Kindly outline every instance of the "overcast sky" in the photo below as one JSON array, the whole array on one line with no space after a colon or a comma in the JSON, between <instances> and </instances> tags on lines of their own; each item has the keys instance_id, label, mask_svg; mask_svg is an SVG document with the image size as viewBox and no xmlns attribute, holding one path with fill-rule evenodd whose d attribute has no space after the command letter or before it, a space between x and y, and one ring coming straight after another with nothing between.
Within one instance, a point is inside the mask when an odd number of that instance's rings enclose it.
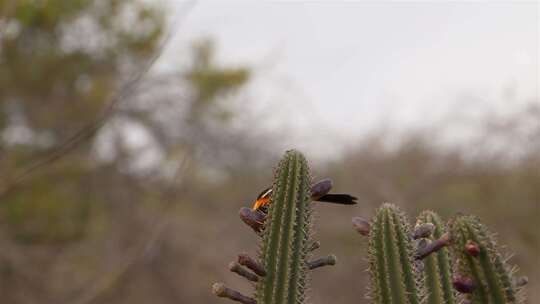
<instances>
[{"instance_id":1,"label":"overcast sky","mask_svg":"<svg viewBox=\"0 0 540 304\"><path fill-rule=\"evenodd\" d=\"M196 4L184 20L159 65L173 64L192 41L204 37L211 37L217 42L219 61L224 64L248 64L256 67L256 77L250 89L253 97L261 103L287 103L289 110L302 109L309 105L305 120L296 120L290 123L302 127L323 128L339 134L353 134L382 123L391 123L401 125L415 125L440 119L458 107L460 111L509 111L516 108L517 103L539 99L539 67L540 39L539 2L434 2L342 2L307 1L297 2L254 2L250 1L220 2L203 1ZM184 2L170 0L172 16L182 9ZM287 113L281 113L283 120L290 120Z\"/></svg>"}]
</instances>

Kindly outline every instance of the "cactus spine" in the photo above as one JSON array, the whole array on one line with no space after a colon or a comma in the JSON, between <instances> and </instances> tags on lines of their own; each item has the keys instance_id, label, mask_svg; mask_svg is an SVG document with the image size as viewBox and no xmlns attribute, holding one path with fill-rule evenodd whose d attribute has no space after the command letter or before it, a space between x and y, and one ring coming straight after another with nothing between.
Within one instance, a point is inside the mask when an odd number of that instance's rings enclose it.
<instances>
[{"instance_id":1,"label":"cactus spine","mask_svg":"<svg viewBox=\"0 0 540 304\"><path fill-rule=\"evenodd\" d=\"M458 260L457 270L460 276L465 276L471 279L475 288L464 296L472 303L484 304L485 303L496 304L519 303L518 290L512 283L512 272L498 251L494 240L486 228L480 223L479 219L473 216L465 215L461 215L454 219L451 229L453 241L453 250Z\"/></svg>"},{"instance_id":2,"label":"cactus spine","mask_svg":"<svg viewBox=\"0 0 540 304\"><path fill-rule=\"evenodd\" d=\"M456 298L455 291L452 285L452 266L449 251L445 246L439 250L430 254L423 259L424 267L424 281L427 293L427 304L452 304L456 303ZM445 233L445 226L440 218L435 212L429 211L424 211L417 217L417 226L428 223L435 225L433 231L429 237L431 241L438 239Z\"/></svg>"},{"instance_id":3,"label":"cactus spine","mask_svg":"<svg viewBox=\"0 0 540 304\"><path fill-rule=\"evenodd\" d=\"M310 188L311 182L307 163L303 155L296 151L288 151L276 170L271 201L262 236L262 244L260 259L263 266L267 273L256 285L256 298L258 303L270 304L291 303L303 303L304 299L307 264L307 258L309 247L311 211Z\"/></svg>"},{"instance_id":4,"label":"cactus spine","mask_svg":"<svg viewBox=\"0 0 540 304\"><path fill-rule=\"evenodd\" d=\"M411 230L405 215L395 206L391 204L384 204L378 210L372 221L369 237L369 247L368 251L369 259L369 270L371 277L371 290L374 303L379 304L420 304L423 293L423 286L419 284L420 280L415 266L414 257L415 254L411 236Z\"/></svg>"}]
</instances>

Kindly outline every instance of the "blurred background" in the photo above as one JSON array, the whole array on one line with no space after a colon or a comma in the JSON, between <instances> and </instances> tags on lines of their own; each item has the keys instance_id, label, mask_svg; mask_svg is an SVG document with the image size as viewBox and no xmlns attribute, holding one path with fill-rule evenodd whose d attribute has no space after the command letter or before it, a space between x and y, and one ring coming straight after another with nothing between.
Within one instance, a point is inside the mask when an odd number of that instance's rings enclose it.
<instances>
[{"instance_id":1,"label":"blurred background","mask_svg":"<svg viewBox=\"0 0 540 304\"><path fill-rule=\"evenodd\" d=\"M249 295L252 287L226 269L239 252L257 253L257 236L238 219L238 208L250 205L257 194L272 182L273 167L286 149L297 148L307 155L315 179L332 177L337 192L348 192L360 198L357 207L316 205L316 237L322 242L319 254L334 253L339 257L336 267L313 271L310 295L311 303L366 303L365 241L351 229L351 216L369 216L385 200L399 205L413 217L422 209L433 209L447 218L459 212L476 214L494 231L512 259L529 278L528 298L540 298L540 228L540 104L539 83L540 23L538 2L260 2L102 1L78 0L0 0L0 296L3 303L77 304L104 303L226 303L209 292L212 282L221 281Z\"/></svg>"}]
</instances>

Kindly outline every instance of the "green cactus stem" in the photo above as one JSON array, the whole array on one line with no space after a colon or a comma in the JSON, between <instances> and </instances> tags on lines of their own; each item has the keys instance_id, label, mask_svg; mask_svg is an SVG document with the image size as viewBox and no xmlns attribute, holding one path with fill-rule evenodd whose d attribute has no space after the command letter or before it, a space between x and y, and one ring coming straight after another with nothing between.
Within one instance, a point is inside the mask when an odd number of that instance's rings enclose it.
<instances>
[{"instance_id":1,"label":"green cactus stem","mask_svg":"<svg viewBox=\"0 0 540 304\"><path fill-rule=\"evenodd\" d=\"M371 276L371 296L375 304L419 304L424 294L424 289L417 271L414 257L415 253L410 225L408 223L405 215L394 205L385 203L378 210L372 221L369 234L369 247L368 251L369 267L369 272Z\"/></svg>"},{"instance_id":2,"label":"green cactus stem","mask_svg":"<svg viewBox=\"0 0 540 304\"><path fill-rule=\"evenodd\" d=\"M255 293L254 298L245 296L221 283L214 284L213 291L216 295L246 304L303 304L305 298L307 275L307 271L336 263L336 257L331 255L311 261L307 260L312 252L320 247L320 242L311 240L312 200L326 196L331 187L331 180L324 180L311 187L311 180L306 159L300 152L288 150L276 169L270 200L266 205L264 211L242 208L239 212L240 219L257 233L261 239L260 254L257 260L244 253L239 255L237 262L232 262L228 269L255 284ZM346 198L353 198L347 194Z\"/></svg>"},{"instance_id":3,"label":"green cactus stem","mask_svg":"<svg viewBox=\"0 0 540 304\"><path fill-rule=\"evenodd\" d=\"M499 252L494 239L485 226L481 224L477 217L466 215L460 215L454 219L451 228L453 243L452 249L458 261L456 276L460 278L465 277L471 279L474 287L470 292L464 294L468 301L474 304L496 304L521 303L521 298L519 294L520 287L513 283L512 275L513 271L507 264ZM459 284L462 282L455 282Z\"/></svg>"},{"instance_id":4,"label":"green cactus stem","mask_svg":"<svg viewBox=\"0 0 540 304\"><path fill-rule=\"evenodd\" d=\"M452 284L452 268L450 254L448 248L445 246L423 258L424 268L423 272L424 276L424 283L427 293L426 304L456 304L456 294ZM432 242L439 240L445 233L445 226L439 216L435 213L431 211L424 211L418 216L416 225L419 229L414 231L425 230L426 224L433 224L433 229L429 235L418 233L415 234L426 238Z\"/></svg>"},{"instance_id":5,"label":"green cactus stem","mask_svg":"<svg viewBox=\"0 0 540 304\"><path fill-rule=\"evenodd\" d=\"M269 205L268 214L264 224L260 260L267 273L256 285L256 298L258 303L266 304L295 303L303 303L305 296L305 287L308 258L312 242L310 242L311 216L311 197L310 189L311 181L308 166L306 160L302 154L293 150L287 152L276 170L271 201Z\"/></svg>"}]
</instances>

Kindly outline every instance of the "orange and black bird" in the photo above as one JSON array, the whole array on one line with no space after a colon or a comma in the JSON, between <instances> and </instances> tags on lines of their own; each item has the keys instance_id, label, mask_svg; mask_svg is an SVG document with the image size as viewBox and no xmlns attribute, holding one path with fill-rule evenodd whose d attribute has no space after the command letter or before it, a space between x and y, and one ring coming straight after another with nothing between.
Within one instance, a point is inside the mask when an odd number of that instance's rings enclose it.
<instances>
[{"instance_id":1,"label":"orange and black bird","mask_svg":"<svg viewBox=\"0 0 540 304\"><path fill-rule=\"evenodd\" d=\"M331 194L327 193L332 189L332 181L329 179L324 179L312 185L311 190L311 196L312 200L322 202L347 205L352 205L356 204L357 198L348 194ZM253 205L252 209L260 211L267 214L267 209L271 198L272 192L272 187L269 187L260 193L257 197Z\"/></svg>"}]
</instances>

